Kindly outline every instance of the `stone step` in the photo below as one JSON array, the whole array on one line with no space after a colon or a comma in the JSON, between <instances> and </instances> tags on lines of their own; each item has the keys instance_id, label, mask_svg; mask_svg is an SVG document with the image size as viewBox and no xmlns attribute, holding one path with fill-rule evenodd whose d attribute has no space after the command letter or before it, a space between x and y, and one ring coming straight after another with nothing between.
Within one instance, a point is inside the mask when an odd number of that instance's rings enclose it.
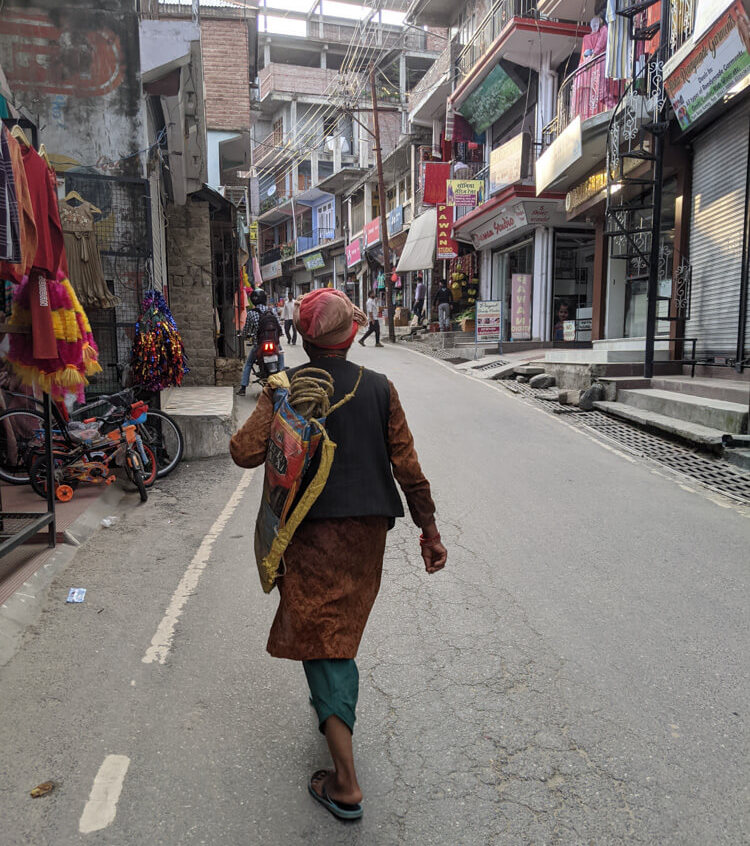
<instances>
[{"instance_id":1,"label":"stone step","mask_svg":"<svg viewBox=\"0 0 750 846\"><path fill-rule=\"evenodd\" d=\"M741 404L650 388L648 389L631 389L619 390L617 397L618 401L644 410L729 433L741 434L747 432L748 408Z\"/></svg>"},{"instance_id":2,"label":"stone step","mask_svg":"<svg viewBox=\"0 0 750 846\"><path fill-rule=\"evenodd\" d=\"M544 373L546 367L534 364L524 364L522 365L517 365L513 370L514 374L530 377Z\"/></svg>"},{"instance_id":3,"label":"stone step","mask_svg":"<svg viewBox=\"0 0 750 846\"><path fill-rule=\"evenodd\" d=\"M650 386L657 389L737 403L743 405L747 408L750 403L750 382L724 379L695 379L680 377L654 377Z\"/></svg>"},{"instance_id":4,"label":"stone step","mask_svg":"<svg viewBox=\"0 0 750 846\"><path fill-rule=\"evenodd\" d=\"M599 401L594 403L594 408L610 415L630 422L649 430L665 433L697 446L714 450L719 450L722 445L723 431L678 419L654 412L635 407L622 402Z\"/></svg>"}]
</instances>

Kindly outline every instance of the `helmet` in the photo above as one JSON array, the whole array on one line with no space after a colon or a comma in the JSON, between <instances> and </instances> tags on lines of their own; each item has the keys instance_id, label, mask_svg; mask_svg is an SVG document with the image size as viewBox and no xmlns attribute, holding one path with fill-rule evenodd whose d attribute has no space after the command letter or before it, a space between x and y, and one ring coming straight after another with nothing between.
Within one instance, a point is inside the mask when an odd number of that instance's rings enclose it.
<instances>
[{"instance_id":1,"label":"helmet","mask_svg":"<svg viewBox=\"0 0 750 846\"><path fill-rule=\"evenodd\" d=\"M251 303L255 306L261 305L265 305L267 301L267 297L265 292L261 289L256 289L252 291L250 297Z\"/></svg>"}]
</instances>

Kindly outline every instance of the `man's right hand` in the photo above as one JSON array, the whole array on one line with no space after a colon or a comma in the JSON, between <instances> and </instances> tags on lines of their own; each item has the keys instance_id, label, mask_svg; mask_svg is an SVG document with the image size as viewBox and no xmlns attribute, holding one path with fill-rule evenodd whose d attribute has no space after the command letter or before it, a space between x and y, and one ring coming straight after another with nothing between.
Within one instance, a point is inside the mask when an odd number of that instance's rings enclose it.
<instances>
[{"instance_id":1,"label":"man's right hand","mask_svg":"<svg viewBox=\"0 0 750 846\"><path fill-rule=\"evenodd\" d=\"M430 574L435 573L444 568L447 560L447 551L445 547L440 541L432 545L422 547L421 552L425 565L426 572Z\"/></svg>"}]
</instances>

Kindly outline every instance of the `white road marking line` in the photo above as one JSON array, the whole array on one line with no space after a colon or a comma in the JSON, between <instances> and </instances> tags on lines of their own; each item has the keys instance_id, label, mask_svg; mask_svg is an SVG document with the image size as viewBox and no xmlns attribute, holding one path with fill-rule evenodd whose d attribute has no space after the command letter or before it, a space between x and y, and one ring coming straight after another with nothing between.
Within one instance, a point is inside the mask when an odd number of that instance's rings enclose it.
<instances>
[{"instance_id":1,"label":"white road marking line","mask_svg":"<svg viewBox=\"0 0 750 846\"><path fill-rule=\"evenodd\" d=\"M79 822L79 831L84 834L103 829L110 825L115 819L117 805L130 762L129 757L122 755L108 755L104 760L94 780L93 786Z\"/></svg>"},{"instance_id":2,"label":"white road marking line","mask_svg":"<svg viewBox=\"0 0 750 846\"><path fill-rule=\"evenodd\" d=\"M173 642L175 626L190 595L195 591L201 575L207 565L213 545L230 520L251 480L255 470L246 470L222 511L203 539L195 555L186 570L175 591L148 649L142 659L143 663L165 663Z\"/></svg>"}]
</instances>

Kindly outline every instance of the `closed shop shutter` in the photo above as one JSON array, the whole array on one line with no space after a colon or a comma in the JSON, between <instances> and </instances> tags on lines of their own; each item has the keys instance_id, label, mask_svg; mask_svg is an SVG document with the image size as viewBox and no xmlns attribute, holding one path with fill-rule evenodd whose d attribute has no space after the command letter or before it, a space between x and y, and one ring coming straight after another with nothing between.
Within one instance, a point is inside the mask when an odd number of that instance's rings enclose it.
<instances>
[{"instance_id":1,"label":"closed shop shutter","mask_svg":"<svg viewBox=\"0 0 750 846\"><path fill-rule=\"evenodd\" d=\"M713 125L694 142L690 252L692 279L690 314L686 327L686 337L698 338L697 349L699 354L733 356L736 352L746 204L746 188L750 126L750 105L745 104Z\"/></svg>"}]
</instances>

